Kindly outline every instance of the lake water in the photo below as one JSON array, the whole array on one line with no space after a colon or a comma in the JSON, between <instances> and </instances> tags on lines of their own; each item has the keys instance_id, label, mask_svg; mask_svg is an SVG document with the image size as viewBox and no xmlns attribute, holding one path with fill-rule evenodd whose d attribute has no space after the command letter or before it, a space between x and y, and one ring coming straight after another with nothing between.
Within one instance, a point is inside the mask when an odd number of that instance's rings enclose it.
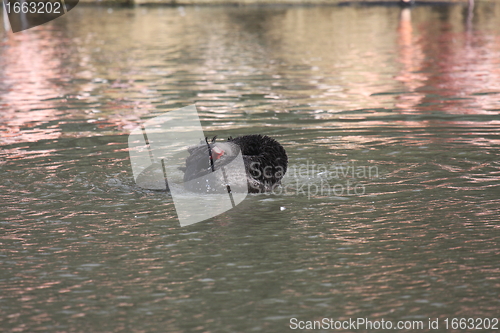
<instances>
[{"instance_id":1,"label":"lake water","mask_svg":"<svg viewBox=\"0 0 500 333\"><path fill-rule=\"evenodd\" d=\"M497 318L500 306L500 134L500 4L479 1L471 11L464 5L423 5L404 10L397 6L257 7L159 7L115 8L79 6L58 20L20 33L2 36L0 54L0 331L14 332L286 332L305 321L365 319L374 322L404 322L402 331L450 331L453 318ZM280 192L250 195L234 209L206 221L181 228L169 193L139 189L134 182L126 143L130 132L148 118L195 103L206 135L224 137L258 133L275 137L287 150L290 166ZM364 326L339 330L354 332L380 331ZM409 324L422 321L424 329L409 329ZM429 317L439 325L438 330L429 330Z\"/></svg>"}]
</instances>

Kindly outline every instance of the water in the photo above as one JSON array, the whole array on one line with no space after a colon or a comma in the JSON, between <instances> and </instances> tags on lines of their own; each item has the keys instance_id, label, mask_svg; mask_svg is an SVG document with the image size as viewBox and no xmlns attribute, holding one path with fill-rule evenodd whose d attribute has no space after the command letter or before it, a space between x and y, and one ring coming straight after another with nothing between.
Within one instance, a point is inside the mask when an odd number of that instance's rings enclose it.
<instances>
[{"instance_id":1,"label":"water","mask_svg":"<svg viewBox=\"0 0 500 333\"><path fill-rule=\"evenodd\" d=\"M439 318L439 331L445 331L445 318L490 318L498 316L499 294L500 136L500 5L480 1L471 12L465 5L417 6L404 12L398 6L105 8L79 7L54 22L4 38L0 46L0 223L0 328L7 332L283 332L290 329L290 320L353 319L422 321L429 332L428 320ZM134 183L127 150L127 134L143 121L164 112L195 103L206 134L223 137L256 133L267 134L281 142L289 153L290 167L280 192L248 196L241 205L217 217L181 229L169 194L139 189Z\"/></svg>"}]
</instances>

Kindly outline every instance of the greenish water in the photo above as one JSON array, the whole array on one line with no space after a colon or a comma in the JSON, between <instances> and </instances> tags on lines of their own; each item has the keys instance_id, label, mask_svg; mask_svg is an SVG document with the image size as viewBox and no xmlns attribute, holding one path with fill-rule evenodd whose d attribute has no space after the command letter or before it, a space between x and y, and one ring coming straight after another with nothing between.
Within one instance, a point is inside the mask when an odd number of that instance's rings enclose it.
<instances>
[{"instance_id":1,"label":"greenish water","mask_svg":"<svg viewBox=\"0 0 500 333\"><path fill-rule=\"evenodd\" d=\"M439 331L445 332L445 318L495 318L499 310L500 118L500 5L480 1L470 13L466 6L417 6L405 12L396 6L115 8L78 7L53 23L2 38L0 54L0 332L290 332L290 320L350 319L423 321L428 332L428 318L439 319ZM134 183L127 148L128 133L146 119L196 102L205 133L222 137L258 133L275 137L286 148L291 166L280 193L250 195L237 208L203 222L180 228L170 194L140 189ZM364 326L352 331L369 332Z\"/></svg>"}]
</instances>

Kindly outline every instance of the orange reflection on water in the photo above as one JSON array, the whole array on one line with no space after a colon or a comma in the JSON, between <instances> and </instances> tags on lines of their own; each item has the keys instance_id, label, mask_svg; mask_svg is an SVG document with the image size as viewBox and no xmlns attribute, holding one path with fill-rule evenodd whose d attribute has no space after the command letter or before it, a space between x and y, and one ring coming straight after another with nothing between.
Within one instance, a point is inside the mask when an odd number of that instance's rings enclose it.
<instances>
[{"instance_id":1,"label":"orange reflection on water","mask_svg":"<svg viewBox=\"0 0 500 333\"><path fill-rule=\"evenodd\" d=\"M449 10L450 21L444 21L437 27L425 21L419 24L416 33L413 29L411 9L402 9L398 30L399 61L404 65L396 79L401 82L411 93L402 95L397 98L396 106L405 111L442 111L453 114L493 114L497 114L500 107L500 38L495 34L487 30L487 17L479 16L476 31L472 23L473 7L462 13L459 8ZM453 26L452 22L464 21L463 26Z\"/></svg>"},{"instance_id":2,"label":"orange reflection on water","mask_svg":"<svg viewBox=\"0 0 500 333\"><path fill-rule=\"evenodd\" d=\"M10 34L3 49L1 62L2 66L1 74L3 84L6 88L0 90L0 97L2 101L0 119L0 143L7 144L16 142L37 141L43 139L54 139L60 136L60 129L54 126L43 128L39 126L58 119L62 113L56 106L51 99L55 99L62 95L61 88L50 82L51 78L60 77L60 61L56 52L58 45L58 40L47 27L40 27L26 33Z\"/></svg>"},{"instance_id":3,"label":"orange reflection on water","mask_svg":"<svg viewBox=\"0 0 500 333\"><path fill-rule=\"evenodd\" d=\"M416 89L420 87L424 84L426 78L424 74L419 72L422 68L423 64L424 55L422 51L419 38L414 38L411 17L411 9L405 8L401 11L398 29L398 61L402 64L402 68L395 79L401 82L411 94L406 94L396 97L395 107L405 110L414 110L416 105L421 102L425 95L421 93L416 92Z\"/></svg>"}]
</instances>

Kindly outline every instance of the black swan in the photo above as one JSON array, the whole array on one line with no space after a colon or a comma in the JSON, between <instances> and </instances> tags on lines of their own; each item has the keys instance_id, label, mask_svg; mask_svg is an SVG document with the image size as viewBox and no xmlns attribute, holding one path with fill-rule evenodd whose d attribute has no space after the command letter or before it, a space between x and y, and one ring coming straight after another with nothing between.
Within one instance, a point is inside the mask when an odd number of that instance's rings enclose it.
<instances>
[{"instance_id":1,"label":"black swan","mask_svg":"<svg viewBox=\"0 0 500 333\"><path fill-rule=\"evenodd\" d=\"M226 173L230 172L231 179L230 186L232 190L246 190L250 193L258 193L272 191L281 181L287 170L288 159L285 149L275 140L265 135L247 135L234 138L230 137L227 141L221 141L217 142L215 137L210 141L206 139L195 146L187 148L189 155L186 159L186 166L178 168L184 172L183 182L186 189L196 192L211 192L221 185L227 183ZM156 187L146 184L147 175L163 175L160 163L155 163L142 172L136 181L139 186L151 189L165 189L165 184L157 184ZM245 172L238 175L235 169L228 166L236 157L241 150ZM210 181L200 177L209 175L211 174ZM213 173L222 169L222 173Z\"/></svg>"},{"instance_id":2,"label":"black swan","mask_svg":"<svg viewBox=\"0 0 500 333\"><path fill-rule=\"evenodd\" d=\"M285 174L287 170L288 159L285 149L276 140L264 135L247 135L234 138L230 137L226 142L216 142L216 136L209 142L201 143L197 146L188 148L190 155L186 160L186 167L181 169L184 171L184 184L217 170L231 162L241 150L246 173L238 178L245 181L248 188L248 192L255 193L270 191L278 185ZM196 191L203 190L195 185L190 187L188 184L189 189ZM198 184L203 187L206 184ZM207 153L207 144L209 148Z\"/></svg>"}]
</instances>

